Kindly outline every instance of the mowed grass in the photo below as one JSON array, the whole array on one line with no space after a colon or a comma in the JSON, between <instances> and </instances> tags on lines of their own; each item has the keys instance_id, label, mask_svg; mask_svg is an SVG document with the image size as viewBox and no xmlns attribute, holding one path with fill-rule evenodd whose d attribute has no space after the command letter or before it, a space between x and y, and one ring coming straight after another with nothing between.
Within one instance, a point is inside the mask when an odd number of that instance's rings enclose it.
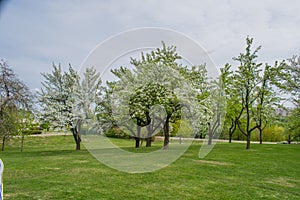
<instances>
[{"instance_id":1,"label":"mowed grass","mask_svg":"<svg viewBox=\"0 0 300 200\"><path fill-rule=\"evenodd\" d=\"M13 139L6 147L5 151L0 153L1 158L5 164L4 179L4 200L15 199L105 199L236 199L300 199L300 145L266 145L252 144L252 150L245 150L245 144L238 144L218 143L210 154L204 159L197 158L201 143L194 143L181 158L167 167L151 173L131 174L112 169L100 163L84 149L80 151L73 150L75 146L72 136L53 136L49 137L26 137L24 152L20 153L20 139ZM136 150L132 148L135 141L114 139L115 143L134 151L149 151L146 147ZM162 143L157 141L152 149L157 149Z\"/></svg>"}]
</instances>

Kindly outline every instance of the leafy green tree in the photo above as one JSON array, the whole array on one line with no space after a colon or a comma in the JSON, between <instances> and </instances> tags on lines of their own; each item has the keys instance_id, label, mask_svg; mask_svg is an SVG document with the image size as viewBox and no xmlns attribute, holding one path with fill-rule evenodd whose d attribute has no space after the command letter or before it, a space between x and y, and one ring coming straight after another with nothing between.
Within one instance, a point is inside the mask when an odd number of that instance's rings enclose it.
<instances>
[{"instance_id":1,"label":"leafy green tree","mask_svg":"<svg viewBox=\"0 0 300 200\"><path fill-rule=\"evenodd\" d=\"M172 117L174 112L176 112L177 107L176 106L180 107L178 100L176 99L176 95L172 94L172 92L168 91L165 87L157 83L156 84L150 83L137 89L133 96L130 97L129 102L129 106L131 118L135 120L135 122L138 126L137 134L140 138L140 127L146 126L148 132L147 137L147 141L146 146L149 147L151 146L152 136L157 129L161 127L162 124L164 124L164 131L165 137L168 132L168 127L166 127L169 121ZM158 114L158 110L153 111L154 105L159 105L163 106L164 110L166 111L166 115L162 115ZM166 121L163 120L164 116L166 119Z\"/></svg>"},{"instance_id":2,"label":"leafy green tree","mask_svg":"<svg viewBox=\"0 0 300 200\"><path fill-rule=\"evenodd\" d=\"M263 71L262 77L261 78L261 82L258 87L258 93L256 101L254 106L253 113L253 118L257 127L259 131L259 136L260 144L262 144L263 136L262 138L263 132L263 131L267 126L268 125L273 124L276 120L276 108L279 107L280 99L277 95L274 89L275 85L277 84L273 81L275 81L275 77L278 71L284 66L284 62L283 62L279 64L276 61L273 67L267 64L266 65Z\"/></svg>"},{"instance_id":3,"label":"leafy green tree","mask_svg":"<svg viewBox=\"0 0 300 200\"><path fill-rule=\"evenodd\" d=\"M17 114L17 110L12 108L5 108L3 111L2 115L1 124L1 129L2 147L2 151L4 151L5 147L5 142L11 137L18 134L19 131L18 127L19 123L18 125L19 120Z\"/></svg>"},{"instance_id":4,"label":"leafy green tree","mask_svg":"<svg viewBox=\"0 0 300 200\"><path fill-rule=\"evenodd\" d=\"M298 56L293 56L292 58L288 59L288 62L279 69L281 69L281 73L278 75L281 85L280 83L281 88L287 92L291 95L291 100L294 101L298 101L300 98L300 55ZM297 105L297 102L294 103Z\"/></svg>"},{"instance_id":5,"label":"leafy green tree","mask_svg":"<svg viewBox=\"0 0 300 200\"><path fill-rule=\"evenodd\" d=\"M231 66L227 64L222 70L222 78L227 88L226 93L228 105L227 107L228 115L226 121L229 127L229 139L231 142L231 135L237 126L242 134L244 134L247 139L246 149L250 148L251 133L257 129L259 132L260 143L262 143L262 136L264 128L272 121L275 119L275 109L279 102L279 99L274 89L275 85L277 85L276 74L281 71L282 67L285 66L285 62L278 63L277 61L273 67L267 64L262 69L262 63L257 63L256 59L257 57L257 52L261 49L261 45L252 52L252 47L253 39L247 37L246 40L247 45L245 54L242 53L237 57L233 59L239 62L238 69L233 73L230 69Z\"/></svg>"},{"instance_id":6,"label":"leafy green tree","mask_svg":"<svg viewBox=\"0 0 300 200\"><path fill-rule=\"evenodd\" d=\"M162 122L163 126L163 130L165 138L163 147L168 148L169 140L170 120L174 120L179 117L180 110L180 106L175 94L173 92L173 87L175 87L175 81L172 77L167 77L166 74L170 75L172 70L160 65L155 65L148 63L150 64L142 64L136 67L136 74L124 68L122 68L112 71L120 80L114 84L114 92L119 94L118 98L114 98L119 102L121 98L122 103L118 104L119 116L123 116L127 105L129 106L129 111L130 119L125 117L125 120L119 117L118 123L123 126L125 126L133 134L136 141L136 147L139 146L141 128L144 127L148 130L147 146L151 146L151 138L154 132L159 128ZM162 116L155 116L155 114L161 113L160 110L151 114L152 108L157 105L160 105L165 111L166 115L163 124L162 121ZM131 120L132 118L136 125L131 124ZM150 115L151 115L156 118L151 118Z\"/></svg>"},{"instance_id":7,"label":"leafy green tree","mask_svg":"<svg viewBox=\"0 0 300 200\"><path fill-rule=\"evenodd\" d=\"M221 68L221 78L225 89L225 93L224 95L226 99L227 107L226 112L225 125L228 129L229 141L230 144L232 140L232 137L237 128L237 125L240 118L243 113L242 105L240 104L239 103L239 94L237 90L235 89L236 79L235 79L233 71L231 71L231 65L227 64L226 64L224 68Z\"/></svg>"},{"instance_id":8,"label":"leafy green tree","mask_svg":"<svg viewBox=\"0 0 300 200\"><path fill-rule=\"evenodd\" d=\"M8 139L12 136L20 133L20 125L22 122L18 115L20 110L31 110L32 106L32 96L28 88L17 76L13 70L6 61L2 60L0 62L0 128L0 134L2 141L2 150L4 150L5 142Z\"/></svg>"},{"instance_id":9,"label":"leafy green tree","mask_svg":"<svg viewBox=\"0 0 300 200\"><path fill-rule=\"evenodd\" d=\"M237 95L238 93L239 102L242 114L237 123L238 127L242 134L246 136L247 140L246 149L250 149L251 133L259 126L253 123L253 112L254 106L259 94L258 87L261 80L260 74L261 70L260 68L263 63L257 63L256 60L257 56L257 52L260 50L261 46L257 47L252 53L251 48L254 39L246 37L246 41L247 45L245 54L241 53L239 56L234 58L234 60L239 62L238 69L235 71L234 78L236 80L235 84L235 88Z\"/></svg>"},{"instance_id":10,"label":"leafy green tree","mask_svg":"<svg viewBox=\"0 0 300 200\"><path fill-rule=\"evenodd\" d=\"M190 73L187 68L184 71L182 65L178 64L177 60L182 58L176 53L176 47L172 46L167 47L164 43L162 47L148 53L143 53L140 60L132 58L130 63L134 66L133 71L123 67L111 71L119 80L115 82L108 83L113 97L115 98L110 98L110 101L114 99L111 103L113 108L117 106L119 112L112 121L119 123L119 126L125 126L133 135L136 139L136 148L138 145L139 135L142 127L148 128L148 136L152 135L157 126L151 126L153 121L150 116L151 107L159 104L164 110L166 115L163 123L164 143L164 148L168 148L170 132L170 122L175 121L180 119L182 108L188 107L189 102L180 102L179 100L189 97L194 100L197 98L195 94L200 93L197 89L191 90L182 83L187 80L185 79ZM123 116L129 102L130 119ZM177 92L182 86L187 88L182 94ZM190 114L197 109L189 109ZM150 144L150 137L147 138L147 143ZM132 119L135 121L135 125L131 123ZM118 93L118 99L114 94ZM159 125L159 119L155 124ZM193 117L197 117L195 114Z\"/></svg>"},{"instance_id":11,"label":"leafy green tree","mask_svg":"<svg viewBox=\"0 0 300 200\"><path fill-rule=\"evenodd\" d=\"M288 60L287 64L283 67L281 68L283 69L279 77L281 85L284 91L290 95L290 98L294 106L289 114L287 121L288 135L288 141L294 140L299 141L300 139L300 128L299 130L300 124L299 116L300 110L300 56L298 55L299 56L294 56Z\"/></svg>"},{"instance_id":12,"label":"leafy green tree","mask_svg":"<svg viewBox=\"0 0 300 200\"><path fill-rule=\"evenodd\" d=\"M295 108L291 110L289 115L287 119L288 119L287 126L288 130L288 142L290 143L292 141L300 141L300 125L299 121L300 117L300 101L298 101L298 103Z\"/></svg>"}]
</instances>

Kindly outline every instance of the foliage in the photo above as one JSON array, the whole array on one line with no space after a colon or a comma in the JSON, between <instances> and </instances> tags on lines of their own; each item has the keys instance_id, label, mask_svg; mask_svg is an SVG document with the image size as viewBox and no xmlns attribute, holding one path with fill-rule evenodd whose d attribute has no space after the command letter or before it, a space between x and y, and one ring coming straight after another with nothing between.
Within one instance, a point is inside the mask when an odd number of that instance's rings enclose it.
<instances>
[{"instance_id":1,"label":"foliage","mask_svg":"<svg viewBox=\"0 0 300 200\"><path fill-rule=\"evenodd\" d=\"M225 128L228 130L229 142L230 143L231 143L232 137L237 128L237 124L243 112L242 105L238 103L239 99L238 90L235 89L236 79L234 78L234 74L231 70L231 65L227 64L226 64L224 68L221 68L221 79L223 83L225 90L225 96L227 104L226 111L226 116L224 124L225 124Z\"/></svg>"},{"instance_id":2,"label":"foliage","mask_svg":"<svg viewBox=\"0 0 300 200\"><path fill-rule=\"evenodd\" d=\"M44 73L42 74L45 80L42 84L44 86L38 94L38 96L41 108L40 114L40 118L49 123L53 128L66 129L71 129L76 145L76 150L80 150L81 137L80 136L80 128L83 123L94 117L93 111L91 107L95 106L98 94L101 90L101 80L99 79L99 75L94 68L86 68L81 81L77 72L69 64L69 70L65 72L62 71L61 66L57 66L53 64L53 69L52 73Z\"/></svg>"},{"instance_id":3,"label":"foliage","mask_svg":"<svg viewBox=\"0 0 300 200\"><path fill-rule=\"evenodd\" d=\"M300 115L300 102L299 102L297 107L296 107L292 110L291 111L289 116L288 117L287 129L288 133L288 137L287 139L289 142L294 141L300 141L300 121L299 123Z\"/></svg>"},{"instance_id":4,"label":"foliage","mask_svg":"<svg viewBox=\"0 0 300 200\"><path fill-rule=\"evenodd\" d=\"M50 127L50 122L48 121L43 120L41 124L40 125L41 129L42 127L44 131L45 130L49 131Z\"/></svg>"},{"instance_id":5,"label":"foliage","mask_svg":"<svg viewBox=\"0 0 300 200\"><path fill-rule=\"evenodd\" d=\"M73 69L70 64L68 72L63 72L60 65L56 66L53 62L53 69L52 73L43 73L42 76L46 79L42 83L42 87L43 86L38 94L39 99L41 108L40 117L43 120L51 122L51 127L61 129L66 128L72 125L72 105L74 104L74 100L71 95L72 95L74 85L78 76L74 69Z\"/></svg>"},{"instance_id":6,"label":"foliage","mask_svg":"<svg viewBox=\"0 0 300 200\"><path fill-rule=\"evenodd\" d=\"M170 136L188 138L194 138L193 129L189 122L184 120L176 120L176 121L171 123L171 127Z\"/></svg>"},{"instance_id":7,"label":"foliage","mask_svg":"<svg viewBox=\"0 0 300 200\"><path fill-rule=\"evenodd\" d=\"M294 56L290 59L288 59L288 62L283 69L285 71L284 72L280 74L281 82L281 84L285 86L283 87L284 91L290 94L291 101L293 102L294 106L291 110L287 120L287 129L288 141L291 142L292 140L296 141L300 140L300 107L300 56Z\"/></svg>"},{"instance_id":8,"label":"foliage","mask_svg":"<svg viewBox=\"0 0 300 200\"><path fill-rule=\"evenodd\" d=\"M26 120L23 120L20 114L27 111L32 109L32 96L28 88L17 76L11 67L5 61L1 60L0 63L0 124L0 136L2 140L2 152L4 149L5 141L12 136L20 134L24 128L26 124Z\"/></svg>"},{"instance_id":9,"label":"foliage","mask_svg":"<svg viewBox=\"0 0 300 200\"><path fill-rule=\"evenodd\" d=\"M182 58L176 53L176 47L172 46L167 46L163 43L162 47L148 53L142 53L140 60L132 58L130 63L134 66L133 70L123 67L111 71L118 79L118 81L107 83L108 87L107 91L108 96L105 97L106 104L99 105L98 111L106 110L105 115L99 112L98 117L101 116L100 121L111 121L112 124L122 127L135 137L136 141L136 147L138 147L139 139L141 137L149 138L149 146L151 145L150 141L151 137L155 131L159 132L162 128L165 137L165 141L164 145L166 149L169 141L169 123L181 119L183 111L194 119L193 126L195 130L202 126L207 127L207 123L203 122L206 117L196 115L205 109L205 105L201 106L207 97L207 91L204 92L206 85L206 73L205 66L194 66L190 69L178 64L178 60ZM145 136L141 135L142 132L149 132Z\"/></svg>"},{"instance_id":10,"label":"foliage","mask_svg":"<svg viewBox=\"0 0 300 200\"><path fill-rule=\"evenodd\" d=\"M280 100L274 90L274 85L276 82L276 73L285 65L283 61L279 65L277 61L273 67L267 64L262 69L262 63L257 63L257 52L261 49L261 45L252 52L252 47L253 39L247 37L246 40L247 45L245 54L241 53L238 57L232 58L240 63L235 73L230 70L231 66L227 64L221 69L222 73L222 79L224 83L227 101L227 116L225 122L228 129L229 137L229 141L231 141L232 135L238 126L240 132L247 137L247 144L246 148L249 149L250 147L251 133L257 129L259 130L260 136L260 143L262 143L263 136L262 135L264 128L271 122L275 120L275 109L278 105Z\"/></svg>"},{"instance_id":11,"label":"foliage","mask_svg":"<svg viewBox=\"0 0 300 200\"><path fill-rule=\"evenodd\" d=\"M275 142L286 141L286 136L284 127L282 127L277 125L274 125L266 127L263 131L262 137L263 141L268 142ZM260 134L258 130L251 135L251 140L256 141L260 141Z\"/></svg>"},{"instance_id":12,"label":"foliage","mask_svg":"<svg viewBox=\"0 0 300 200\"><path fill-rule=\"evenodd\" d=\"M112 127L104 132L105 136L113 138L119 138L128 139L132 137L129 135L121 129L119 127L115 126L116 127Z\"/></svg>"}]
</instances>

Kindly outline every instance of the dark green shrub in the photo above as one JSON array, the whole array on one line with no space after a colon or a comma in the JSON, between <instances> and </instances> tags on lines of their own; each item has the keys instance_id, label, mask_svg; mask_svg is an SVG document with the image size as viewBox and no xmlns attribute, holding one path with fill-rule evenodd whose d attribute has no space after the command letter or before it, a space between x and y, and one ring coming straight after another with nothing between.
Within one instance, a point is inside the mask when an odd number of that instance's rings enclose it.
<instances>
[{"instance_id":1,"label":"dark green shrub","mask_svg":"<svg viewBox=\"0 0 300 200\"><path fill-rule=\"evenodd\" d=\"M23 134L28 135L41 134L43 130L43 128L39 126L33 126L28 129L23 131Z\"/></svg>"},{"instance_id":2,"label":"dark green shrub","mask_svg":"<svg viewBox=\"0 0 300 200\"><path fill-rule=\"evenodd\" d=\"M117 138L121 138L128 139L133 138L131 137L133 136L129 135L123 131L117 126L113 126L115 127L112 127L108 130L105 132L105 135L108 137Z\"/></svg>"}]
</instances>

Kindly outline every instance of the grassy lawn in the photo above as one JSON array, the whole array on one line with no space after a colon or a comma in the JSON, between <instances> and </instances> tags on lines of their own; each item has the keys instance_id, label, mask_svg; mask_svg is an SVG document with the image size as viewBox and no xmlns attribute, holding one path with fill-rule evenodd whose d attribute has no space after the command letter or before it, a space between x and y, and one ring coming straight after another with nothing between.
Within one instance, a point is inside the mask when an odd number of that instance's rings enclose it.
<instances>
[{"instance_id":1,"label":"grassy lawn","mask_svg":"<svg viewBox=\"0 0 300 200\"><path fill-rule=\"evenodd\" d=\"M236 144L218 143L210 154L205 159L199 160L198 153L201 143L194 143L184 155L174 163L167 167L155 172L140 174L129 174L112 169L100 163L89 154L87 150L74 151L75 146L72 136L53 136L49 137L36 137L26 138L24 152L20 153L20 139L14 139L6 147L5 151L0 153L1 158L5 164L4 179L4 199L98 199L231 199L300 199L300 145L266 145L252 144L252 150L244 150L246 144ZM130 147L134 146L134 141L116 139L113 141L124 147ZM138 150L130 149L134 151L150 151L144 147ZM153 149L157 148L160 143L156 143Z\"/></svg>"}]
</instances>

